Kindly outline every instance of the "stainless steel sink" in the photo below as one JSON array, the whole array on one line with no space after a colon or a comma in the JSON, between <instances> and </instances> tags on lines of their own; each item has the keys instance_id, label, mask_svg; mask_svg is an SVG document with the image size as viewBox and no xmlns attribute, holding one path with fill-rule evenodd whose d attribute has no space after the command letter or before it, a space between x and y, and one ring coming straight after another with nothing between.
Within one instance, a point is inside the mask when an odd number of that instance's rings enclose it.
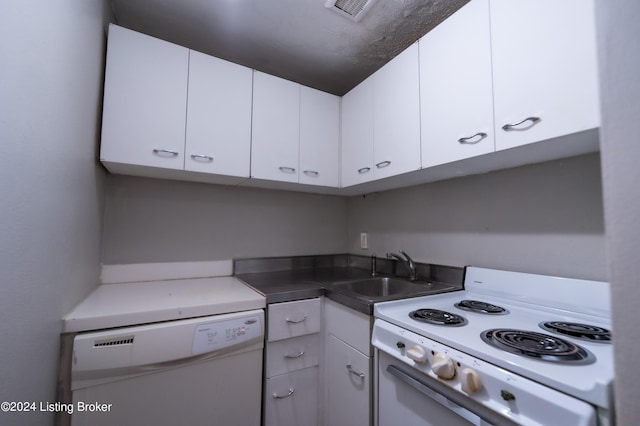
<instances>
[{"instance_id":1,"label":"stainless steel sink","mask_svg":"<svg viewBox=\"0 0 640 426\"><path fill-rule=\"evenodd\" d=\"M456 290L454 286L442 283L435 283L424 281L411 281L406 279L391 277L375 277L335 283L331 286L334 290L340 293L347 294L353 297L370 302L377 302L385 300L392 300L400 298L419 296Z\"/></svg>"},{"instance_id":2,"label":"stainless steel sink","mask_svg":"<svg viewBox=\"0 0 640 426\"><path fill-rule=\"evenodd\" d=\"M391 296L399 294L410 294L416 290L420 290L421 286L410 281L396 278L384 277L380 277L340 283L335 284L336 287L344 290L366 296L378 298L379 297Z\"/></svg>"}]
</instances>

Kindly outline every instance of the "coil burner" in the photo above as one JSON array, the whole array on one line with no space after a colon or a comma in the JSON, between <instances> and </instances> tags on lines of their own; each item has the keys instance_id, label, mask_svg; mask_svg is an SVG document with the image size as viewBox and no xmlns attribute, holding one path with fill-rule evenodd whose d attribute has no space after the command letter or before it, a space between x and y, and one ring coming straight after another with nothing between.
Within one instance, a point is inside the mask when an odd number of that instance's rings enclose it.
<instances>
[{"instance_id":1,"label":"coil burner","mask_svg":"<svg viewBox=\"0 0 640 426\"><path fill-rule=\"evenodd\" d=\"M559 321L553 321L549 322L542 322L538 325L544 330L569 336L581 340L593 342L610 343L611 341L611 334L610 330L596 326L587 324Z\"/></svg>"},{"instance_id":2,"label":"coil burner","mask_svg":"<svg viewBox=\"0 0 640 426\"><path fill-rule=\"evenodd\" d=\"M452 313L435 309L419 309L409 313L409 317L418 321L430 324L446 326L464 326L468 321L462 316Z\"/></svg>"},{"instance_id":3,"label":"coil burner","mask_svg":"<svg viewBox=\"0 0 640 426\"><path fill-rule=\"evenodd\" d=\"M483 341L499 349L512 353L549 362L557 362L577 364L588 364L595 361L595 356L583 348L575 344L557 337L541 333L523 330L509 329L492 329L481 332L481 337Z\"/></svg>"},{"instance_id":4,"label":"coil burner","mask_svg":"<svg viewBox=\"0 0 640 426\"><path fill-rule=\"evenodd\" d=\"M462 300L454 305L454 306L460 309L478 313L493 315L504 315L509 313L508 310L500 306L495 305L485 302L474 300Z\"/></svg>"}]
</instances>

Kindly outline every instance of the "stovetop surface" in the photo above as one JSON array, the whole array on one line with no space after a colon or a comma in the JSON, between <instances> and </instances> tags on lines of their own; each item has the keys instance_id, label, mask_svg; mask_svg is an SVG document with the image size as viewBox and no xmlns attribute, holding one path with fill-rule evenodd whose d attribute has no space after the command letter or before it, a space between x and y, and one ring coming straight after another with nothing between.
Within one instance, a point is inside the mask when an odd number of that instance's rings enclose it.
<instances>
[{"instance_id":1,"label":"stovetop surface","mask_svg":"<svg viewBox=\"0 0 640 426\"><path fill-rule=\"evenodd\" d=\"M586 400L592 399L591 394L606 394L613 381L613 344L587 341L544 330L538 325L544 321L560 321L589 324L611 330L611 321L606 315L608 307L599 308L596 304L607 300L608 286L603 282L601 287L587 285L589 292L582 301L578 294L570 300L554 300L554 294L545 295L549 290L544 279L539 287L518 289L516 284L504 294L508 297L498 297L496 288L504 287L504 283L493 287L484 270L467 272L467 278L483 282L483 287L465 282L465 287L470 287L476 291L466 290L437 295L376 304L374 311L376 317L518 374ZM566 340L584 348L594 356L593 362L586 363L554 362L546 361L508 352L492 346L481 339L481 332L496 328L521 329L545 334ZM414 310L423 308L443 310L464 317L467 323L462 326L448 326L428 324L410 318L409 313ZM481 301L506 308L509 313L501 315L492 315L460 309L454 305L464 299ZM563 286L575 286L575 280L551 280L549 285L556 288L560 294L564 294ZM549 306L541 305L547 297ZM478 275L483 275L482 279L477 279Z\"/></svg>"}]
</instances>

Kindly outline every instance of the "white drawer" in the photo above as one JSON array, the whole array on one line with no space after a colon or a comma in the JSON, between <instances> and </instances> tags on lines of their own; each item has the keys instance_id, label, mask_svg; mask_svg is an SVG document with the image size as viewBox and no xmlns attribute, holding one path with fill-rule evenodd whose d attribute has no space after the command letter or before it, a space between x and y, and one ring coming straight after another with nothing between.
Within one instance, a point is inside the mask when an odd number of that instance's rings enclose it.
<instances>
[{"instance_id":1,"label":"white drawer","mask_svg":"<svg viewBox=\"0 0 640 426\"><path fill-rule=\"evenodd\" d=\"M320 298L311 299L273 304L268 305L268 332L267 337L268 341L275 341L298 336L315 333L319 332L321 327L321 302Z\"/></svg>"},{"instance_id":2,"label":"white drawer","mask_svg":"<svg viewBox=\"0 0 640 426\"><path fill-rule=\"evenodd\" d=\"M327 332L332 334L364 354L369 356L373 355L371 343L371 318L367 315L337 303L331 300L325 300L325 323Z\"/></svg>"},{"instance_id":3,"label":"white drawer","mask_svg":"<svg viewBox=\"0 0 640 426\"><path fill-rule=\"evenodd\" d=\"M309 368L267 379L265 389L265 403L264 407L265 413L264 426L316 426L318 415L318 367Z\"/></svg>"},{"instance_id":4,"label":"white drawer","mask_svg":"<svg viewBox=\"0 0 640 426\"><path fill-rule=\"evenodd\" d=\"M314 333L314 334L267 343L266 348L266 376L269 377L318 365L320 340L320 333Z\"/></svg>"}]
</instances>

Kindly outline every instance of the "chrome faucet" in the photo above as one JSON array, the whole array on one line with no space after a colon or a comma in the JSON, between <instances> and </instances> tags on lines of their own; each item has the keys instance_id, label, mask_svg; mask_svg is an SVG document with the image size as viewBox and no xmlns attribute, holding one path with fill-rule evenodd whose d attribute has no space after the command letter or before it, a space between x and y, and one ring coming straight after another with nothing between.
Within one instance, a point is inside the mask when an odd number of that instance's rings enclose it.
<instances>
[{"instance_id":1,"label":"chrome faucet","mask_svg":"<svg viewBox=\"0 0 640 426\"><path fill-rule=\"evenodd\" d=\"M387 253L386 256L389 259L395 259L401 262L409 272L409 278L411 281L415 281L418 279L414 261L405 251L400 250L400 254L405 257L404 258L399 255L395 253Z\"/></svg>"}]
</instances>

